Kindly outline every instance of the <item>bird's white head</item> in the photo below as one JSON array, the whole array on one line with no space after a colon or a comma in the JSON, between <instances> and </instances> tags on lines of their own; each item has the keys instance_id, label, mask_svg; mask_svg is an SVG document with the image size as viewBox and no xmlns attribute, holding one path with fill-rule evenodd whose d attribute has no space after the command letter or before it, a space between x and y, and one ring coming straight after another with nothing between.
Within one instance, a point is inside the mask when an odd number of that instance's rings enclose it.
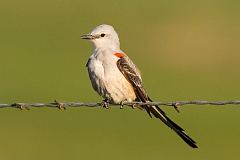
<instances>
[{"instance_id":1,"label":"bird's white head","mask_svg":"<svg viewBox=\"0 0 240 160\"><path fill-rule=\"evenodd\" d=\"M88 34L81 36L82 39L86 39L92 42L95 48L99 49L100 48L110 48L116 50L118 50L120 48L120 44L119 40L118 35L112 26L105 24L101 24L103 25L100 25L95 28Z\"/></svg>"}]
</instances>

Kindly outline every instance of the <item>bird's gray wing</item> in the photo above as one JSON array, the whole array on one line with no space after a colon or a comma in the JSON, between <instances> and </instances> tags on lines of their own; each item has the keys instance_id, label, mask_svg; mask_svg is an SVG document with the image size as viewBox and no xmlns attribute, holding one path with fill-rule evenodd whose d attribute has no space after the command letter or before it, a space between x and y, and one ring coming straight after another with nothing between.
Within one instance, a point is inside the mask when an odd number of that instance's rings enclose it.
<instances>
[{"instance_id":1,"label":"bird's gray wing","mask_svg":"<svg viewBox=\"0 0 240 160\"><path fill-rule=\"evenodd\" d=\"M143 86L143 85L140 73L139 71L133 62L126 56L124 56L117 61L117 65L120 71L124 76L132 85L134 89L138 101L145 102L149 101L148 95L147 94Z\"/></svg>"}]
</instances>

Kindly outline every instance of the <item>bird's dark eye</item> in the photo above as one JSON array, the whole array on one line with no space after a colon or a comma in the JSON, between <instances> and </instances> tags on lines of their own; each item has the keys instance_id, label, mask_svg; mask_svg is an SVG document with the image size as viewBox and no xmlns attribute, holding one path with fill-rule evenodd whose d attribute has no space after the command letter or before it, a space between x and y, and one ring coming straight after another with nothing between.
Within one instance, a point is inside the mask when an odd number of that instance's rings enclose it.
<instances>
[{"instance_id":1,"label":"bird's dark eye","mask_svg":"<svg viewBox=\"0 0 240 160\"><path fill-rule=\"evenodd\" d=\"M106 35L103 33L99 36L104 37Z\"/></svg>"}]
</instances>

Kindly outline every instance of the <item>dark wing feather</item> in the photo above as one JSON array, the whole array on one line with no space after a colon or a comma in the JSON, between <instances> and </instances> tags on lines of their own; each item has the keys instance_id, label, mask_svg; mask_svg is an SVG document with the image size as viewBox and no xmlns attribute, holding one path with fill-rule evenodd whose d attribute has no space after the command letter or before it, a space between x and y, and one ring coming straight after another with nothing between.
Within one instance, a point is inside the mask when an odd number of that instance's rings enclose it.
<instances>
[{"instance_id":1,"label":"dark wing feather","mask_svg":"<svg viewBox=\"0 0 240 160\"><path fill-rule=\"evenodd\" d=\"M138 70L131 60L126 56L124 56L117 61L117 65L120 71L125 77L132 85L135 91L135 93L137 97L137 101L144 102L148 102L152 100L148 97L148 96L143 86L141 77L139 72L138 71ZM152 113L156 118L158 118L165 124L172 129L189 145L194 148L197 148L196 142L190 137L186 134L182 128L174 122L168 117L166 115L164 111L159 108L159 106L153 106L145 105L147 106L142 106L147 112L150 116L150 118Z\"/></svg>"},{"instance_id":2,"label":"dark wing feather","mask_svg":"<svg viewBox=\"0 0 240 160\"><path fill-rule=\"evenodd\" d=\"M117 65L119 69L121 72L125 77L132 85L135 91L136 97L137 97L137 101L144 102L148 102L149 100L148 96L143 86L141 77L139 72L137 68L130 59L126 56L124 56L118 60ZM146 110L150 117L152 117L151 114L151 113L148 107L145 107L143 106L145 110Z\"/></svg>"}]
</instances>

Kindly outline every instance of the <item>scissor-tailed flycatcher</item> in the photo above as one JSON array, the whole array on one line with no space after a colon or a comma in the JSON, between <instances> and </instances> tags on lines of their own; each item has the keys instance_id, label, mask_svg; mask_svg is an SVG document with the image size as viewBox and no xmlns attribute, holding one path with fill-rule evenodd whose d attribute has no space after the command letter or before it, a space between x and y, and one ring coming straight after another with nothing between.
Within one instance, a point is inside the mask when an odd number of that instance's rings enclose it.
<instances>
[{"instance_id":1,"label":"scissor-tailed flycatcher","mask_svg":"<svg viewBox=\"0 0 240 160\"><path fill-rule=\"evenodd\" d=\"M142 83L142 79L139 71L136 66L129 58L120 48L120 44L119 40L118 35L112 26L104 24L98 26L92 30L89 34L81 36L82 39L86 39L92 42L94 46L94 52L90 57L86 65L88 70L89 76L91 80L93 88L104 98L106 102L120 103L126 101L130 102L134 101L147 102L151 102L151 100L147 94L144 88ZM145 109L150 116L153 115L161 120L165 124L172 129L189 145L194 148L197 148L196 142L185 133L183 129L166 116L165 112L161 110L159 106L151 106L148 105L144 106L139 106L143 109Z\"/></svg>"}]
</instances>

